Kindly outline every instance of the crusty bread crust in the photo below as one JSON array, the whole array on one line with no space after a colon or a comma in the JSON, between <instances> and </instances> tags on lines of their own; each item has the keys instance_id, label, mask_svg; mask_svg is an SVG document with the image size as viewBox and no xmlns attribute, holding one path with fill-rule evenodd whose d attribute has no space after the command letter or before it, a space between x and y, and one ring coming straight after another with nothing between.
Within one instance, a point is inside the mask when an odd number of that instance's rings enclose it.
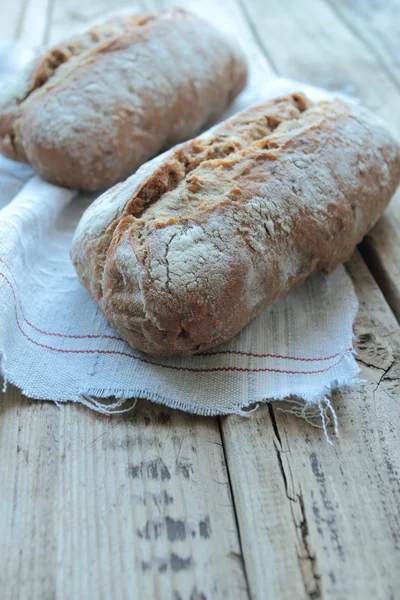
<instances>
[{"instance_id":1,"label":"crusty bread crust","mask_svg":"<svg viewBox=\"0 0 400 600\"><path fill-rule=\"evenodd\" d=\"M143 166L135 175L104 194L85 213L75 235L71 255L80 278L111 323L133 347L155 355L194 354L215 346L230 338L265 307L303 282L314 271L330 272L350 257L355 247L377 220L398 186L400 175L400 150L398 144L376 118L365 110L338 100L313 104L300 94L293 94L246 110L218 127L213 133L183 144Z\"/></svg>"},{"instance_id":2,"label":"crusty bread crust","mask_svg":"<svg viewBox=\"0 0 400 600\"><path fill-rule=\"evenodd\" d=\"M218 115L243 88L247 78L247 69L242 53L208 23L182 9L174 8L157 13L130 17L117 17L53 48L36 60L0 93L0 152L13 159L31 163L46 178L62 186L92 190L103 189L124 178L144 162L164 149L192 136Z\"/></svg>"}]
</instances>

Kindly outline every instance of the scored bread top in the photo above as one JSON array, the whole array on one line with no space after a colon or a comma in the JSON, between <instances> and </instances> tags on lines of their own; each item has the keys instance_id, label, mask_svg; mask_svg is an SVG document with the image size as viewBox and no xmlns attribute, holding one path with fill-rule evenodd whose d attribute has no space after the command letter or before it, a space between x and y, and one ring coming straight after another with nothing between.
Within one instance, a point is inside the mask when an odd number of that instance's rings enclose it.
<instances>
[{"instance_id":1,"label":"scored bread top","mask_svg":"<svg viewBox=\"0 0 400 600\"><path fill-rule=\"evenodd\" d=\"M105 194L87 210L75 235L72 256L78 275L113 325L131 345L154 354L192 354L214 346L230 338L265 306L298 285L315 270L330 271L351 255L355 246L375 222L397 187L400 175L400 147L376 118L358 106L351 107L339 100L314 104L300 94L293 94L246 110L218 127L208 136L185 143L144 166L134 176Z\"/></svg>"},{"instance_id":2,"label":"scored bread top","mask_svg":"<svg viewBox=\"0 0 400 600\"><path fill-rule=\"evenodd\" d=\"M244 87L247 77L246 64L241 50L204 20L180 8L171 9L138 17L117 17L89 31L55 47L32 64L0 93L0 151L11 158L30 162L43 176L60 185L93 190L105 188L125 177L141 164L162 150L190 137L215 118Z\"/></svg>"},{"instance_id":3,"label":"scored bread top","mask_svg":"<svg viewBox=\"0 0 400 600\"><path fill-rule=\"evenodd\" d=\"M96 26L53 47L40 57L34 59L22 72L17 74L0 92L0 146L2 153L10 158L24 162L28 162L18 131L15 127L15 123L20 117L24 104L33 92L37 96L46 92L49 88L46 84L53 86L56 85L57 80L61 81L66 71L66 67L60 68L69 62L68 69L74 68L79 65L79 59L82 55L103 50L102 44L135 28L143 25L156 18L154 14L150 14L139 16L117 16L100 25Z\"/></svg>"},{"instance_id":4,"label":"scored bread top","mask_svg":"<svg viewBox=\"0 0 400 600\"><path fill-rule=\"evenodd\" d=\"M171 219L188 216L199 219L199 210L212 207L212 197L207 199L207 203L203 205L201 198L210 190L200 188L198 174L209 165L218 167L220 163L214 162L235 154L237 160L241 160L244 148L248 154L252 147L257 154L263 140L284 121L296 122L301 113L313 104L304 95L294 94L286 98L280 98L246 110L213 129L213 136L205 135L185 143L142 166L137 173L122 184L118 184L98 198L82 217L75 234L74 240L82 239L86 247L93 243L95 248L91 254L94 272L89 279L90 290L95 300L101 297L101 269L116 227L125 216L135 217L137 226L146 229L152 224L158 227L166 220L171 225ZM217 202L220 204L223 197L219 170L217 180Z\"/></svg>"}]
</instances>

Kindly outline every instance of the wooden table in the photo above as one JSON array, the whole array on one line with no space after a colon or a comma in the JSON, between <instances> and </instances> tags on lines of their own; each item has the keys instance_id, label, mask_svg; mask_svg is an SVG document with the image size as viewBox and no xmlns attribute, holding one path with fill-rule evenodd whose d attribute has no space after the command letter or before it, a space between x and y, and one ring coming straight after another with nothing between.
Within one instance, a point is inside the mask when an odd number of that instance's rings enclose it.
<instances>
[{"instance_id":1,"label":"wooden table","mask_svg":"<svg viewBox=\"0 0 400 600\"><path fill-rule=\"evenodd\" d=\"M340 424L340 437L331 448L321 431L294 417L278 411L276 405L264 406L249 417L198 418L142 401L126 416L103 417L81 406L31 401L9 388L0 403L0 599L140 599L204 600L233 599L386 600L400 598L400 360L400 245L400 194L348 264L361 304L354 331L364 381L353 390L333 397ZM185 2L188 7L198 4L236 24L252 55L268 71L359 96L363 103L386 119L400 136L400 3L395 0L278 0L201 0ZM114 8L133 6L120 0L5 0L1 1L0 38L16 37L30 44L51 43L66 35L85 28L89 22ZM164 1L141 1L140 8L160 8Z\"/></svg>"}]
</instances>

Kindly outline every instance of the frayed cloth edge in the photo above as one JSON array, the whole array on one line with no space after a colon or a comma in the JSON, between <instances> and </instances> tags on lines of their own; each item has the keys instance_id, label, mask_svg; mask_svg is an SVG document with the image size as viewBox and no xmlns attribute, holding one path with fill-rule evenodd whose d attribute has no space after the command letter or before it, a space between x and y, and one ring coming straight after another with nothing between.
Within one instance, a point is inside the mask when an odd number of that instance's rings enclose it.
<instances>
[{"instance_id":1,"label":"frayed cloth edge","mask_svg":"<svg viewBox=\"0 0 400 600\"><path fill-rule=\"evenodd\" d=\"M72 401L79 403L101 414L110 416L129 412L135 408L138 399L149 400L158 404L163 404L173 409L177 409L194 415L214 417L219 416L235 415L248 418L264 403L284 401L288 403L288 408L277 407L283 412L290 413L305 420L313 426L321 428L328 443L333 444L327 428L332 419L334 436L338 437L338 418L329 398L335 390L340 391L354 386L364 381L357 376L361 370L355 360L353 367L354 374L340 380L335 379L325 386L316 394L299 394L295 395L275 394L273 398L263 395L233 409L225 411L187 405L181 401L172 399L156 393L134 388L128 390L94 389L79 390L77 398L60 399L46 398L27 393L8 378L6 370L6 356L4 351L0 350L0 373L3 378L3 392L5 392L8 384L16 385L24 395L37 400L46 400L53 401L59 408L61 404ZM320 425L307 417L307 410L313 407L318 411L320 416ZM115 402L107 402L108 399L115 399ZM123 406L130 401L129 407Z\"/></svg>"}]
</instances>

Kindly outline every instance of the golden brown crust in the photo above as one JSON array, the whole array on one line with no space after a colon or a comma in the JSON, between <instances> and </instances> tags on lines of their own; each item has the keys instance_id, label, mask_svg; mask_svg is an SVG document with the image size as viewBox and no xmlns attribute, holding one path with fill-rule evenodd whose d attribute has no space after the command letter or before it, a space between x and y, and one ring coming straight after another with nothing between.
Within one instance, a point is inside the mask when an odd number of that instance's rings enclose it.
<instances>
[{"instance_id":1,"label":"golden brown crust","mask_svg":"<svg viewBox=\"0 0 400 600\"><path fill-rule=\"evenodd\" d=\"M25 107L24 101L34 92L45 85L55 74L58 68L69 60L95 48L101 43L124 33L135 27L145 24L149 19L154 18L150 15L140 17L134 16L114 17L100 26L96 26L85 32L53 47L42 55L34 59L25 70L18 74L4 95L0 97L0 152L9 158L23 162L29 162L24 151L21 132L21 125L18 121L22 118Z\"/></svg>"},{"instance_id":2,"label":"golden brown crust","mask_svg":"<svg viewBox=\"0 0 400 600\"><path fill-rule=\"evenodd\" d=\"M156 355L193 354L214 346L230 338L262 309L293 289L315 270L331 271L350 256L356 245L377 220L396 189L400 178L400 148L386 129L368 112L358 107L351 107L338 100L313 104L302 95L294 94L249 109L218 127L212 135L183 144L156 161L147 164L134 176L96 201L85 214L75 236L72 255L79 276L112 324L132 346Z\"/></svg>"},{"instance_id":3,"label":"golden brown crust","mask_svg":"<svg viewBox=\"0 0 400 600\"><path fill-rule=\"evenodd\" d=\"M0 151L11 158L32 163L44 177L61 185L93 190L103 188L126 176L159 151L191 136L224 109L245 85L247 73L242 54L206 22L181 9L173 9L137 17L114 18L104 24L51 49L17 77L6 92L0 95Z\"/></svg>"}]
</instances>

